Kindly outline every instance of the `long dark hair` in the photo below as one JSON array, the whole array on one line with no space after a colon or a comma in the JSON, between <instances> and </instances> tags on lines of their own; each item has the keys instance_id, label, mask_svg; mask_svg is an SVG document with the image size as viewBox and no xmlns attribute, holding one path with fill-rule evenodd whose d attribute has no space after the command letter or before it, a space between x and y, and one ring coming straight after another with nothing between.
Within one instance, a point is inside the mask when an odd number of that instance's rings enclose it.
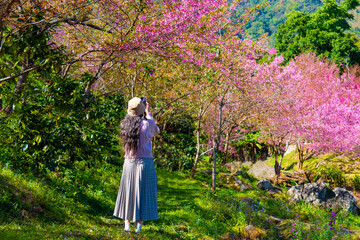
<instances>
[{"instance_id":1,"label":"long dark hair","mask_svg":"<svg viewBox=\"0 0 360 240\"><path fill-rule=\"evenodd\" d=\"M141 120L140 116L136 116L134 117L127 114L120 124L121 129L120 134L121 138L123 142L125 151L126 153L130 153L130 152L134 154L136 153L138 148L139 142L140 126Z\"/></svg>"}]
</instances>

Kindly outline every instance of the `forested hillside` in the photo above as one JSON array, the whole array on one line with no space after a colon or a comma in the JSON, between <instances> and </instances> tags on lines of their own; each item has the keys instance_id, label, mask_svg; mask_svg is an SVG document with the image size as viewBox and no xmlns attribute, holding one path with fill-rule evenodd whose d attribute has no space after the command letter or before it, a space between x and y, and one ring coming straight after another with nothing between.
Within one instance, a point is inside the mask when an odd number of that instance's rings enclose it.
<instances>
[{"instance_id":1,"label":"forested hillside","mask_svg":"<svg viewBox=\"0 0 360 240\"><path fill-rule=\"evenodd\" d=\"M312 13L316 11L319 7L323 5L322 0L301 0L297 1L291 0L272 0L268 1L264 0L246 0L243 4L239 6L239 16L244 12L246 8L250 8L260 4L265 4L265 6L257 11L259 13L246 25L247 33L256 39L266 33L267 33L269 37L269 42L272 47L275 43L275 34L280 25L285 22L287 18L287 14L294 10L302 12L307 12ZM352 12L354 15L354 20L350 21L350 23L353 29L352 29L359 37L360 33L360 27L359 23L360 17L360 9L358 8L357 10Z\"/></svg>"}]
</instances>

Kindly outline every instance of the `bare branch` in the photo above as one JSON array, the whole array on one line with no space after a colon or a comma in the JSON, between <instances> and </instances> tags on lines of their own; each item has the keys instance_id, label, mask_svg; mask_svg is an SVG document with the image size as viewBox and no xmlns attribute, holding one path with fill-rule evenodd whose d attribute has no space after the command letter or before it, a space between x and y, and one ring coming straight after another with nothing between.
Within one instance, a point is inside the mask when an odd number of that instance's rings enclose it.
<instances>
[{"instance_id":1,"label":"bare branch","mask_svg":"<svg viewBox=\"0 0 360 240\"><path fill-rule=\"evenodd\" d=\"M80 55L78 59L73 59L67 62L62 64L63 65L69 65L73 64L77 62L86 61L92 61L90 60L82 60L81 58L85 57L84 56L94 52L103 52L103 50L91 50L89 51L88 51ZM95 60L98 61L103 61L101 60Z\"/></svg>"},{"instance_id":2,"label":"bare branch","mask_svg":"<svg viewBox=\"0 0 360 240\"><path fill-rule=\"evenodd\" d=\"M239 140L244 138L244 136L242 136L242 137L234 139L227 141L225 141L222 143L223 145L227 143ZM200 156L201 156L213 150L215 147L213 147L209 149L199 155Z\"/></svg>"},{"instance_id":3,"label":"bare branch","mask_svg":"<svg viewBox=\"0 0 360 240\"><path fill-rule=\"evenodd\" d=\"M41 67L40 66L36 66L25 70L18 74L10 76L0 79L0 83L3 82L13 79L22 75L28 73L37 69Z\"/></svg>"},{"instance_id":4,"label":"bare branch","mask_svg":"<svg viewBox=\"0 0 360 240\"><path fill-rule=\"evenodd\" d=\"M77 24L85 26L101 31L109 33L112 33L112 31L108 30L105 29L96 25L86 22L88 21L83 21L76 19L78 18L72 17L74 18L66 18L54 21L49 24L54 25L58 23L62 23L62 22L66 23L70 25L77 25Z\"/></svg>"},{"instance_id":5,"label":"bare branch","mask_svg":"<svg viewBox=\"0 0 360 240\"><path fill-rule=\"evenodd\" d=\"M136 85L139 84L147 83L155 80L159 78L160 76L157 77L152 79L151 79L147 81L139 82L135 83L131 84L128 84L119 88L115 89L105 93L101 94L100 96L106 95L116 92L120 91L125 88L132 86L134 84Z\"/></svg>"}]
</instances>

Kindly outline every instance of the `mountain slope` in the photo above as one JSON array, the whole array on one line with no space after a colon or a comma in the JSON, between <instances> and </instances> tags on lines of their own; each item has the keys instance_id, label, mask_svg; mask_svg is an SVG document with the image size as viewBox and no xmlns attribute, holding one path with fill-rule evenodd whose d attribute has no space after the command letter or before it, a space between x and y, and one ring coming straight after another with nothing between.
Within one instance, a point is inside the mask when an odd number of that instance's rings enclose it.
<instances>
[{"instance_id":1,"label":"mountain slope","mask_svg":"<svg viewBox=\"0 0 360 240\"><path fill-rule=\"evenodd\" d=\"M269 37L270 46L274 46L275 42L275 34L280 25L285 22L287 18L287 14L294 10L302 12L307 12L311 13L315 12L318 8L322 6L323 4L321 0L273 0L268 1L264 0L246 0L239 6L238 11L238 15L240 15L244 12L245 8L250 8L255 6L259 4L263 4L268 2L267 6L259 10L257 15L246 25L246 30L248 35L252 36L252 38L257 38L267 33ZM353 32L360 36L360 8L356 9L358 10L352 12L355 18L351 21L351 25L353 28Z\"/></svg>"}]
</instances>

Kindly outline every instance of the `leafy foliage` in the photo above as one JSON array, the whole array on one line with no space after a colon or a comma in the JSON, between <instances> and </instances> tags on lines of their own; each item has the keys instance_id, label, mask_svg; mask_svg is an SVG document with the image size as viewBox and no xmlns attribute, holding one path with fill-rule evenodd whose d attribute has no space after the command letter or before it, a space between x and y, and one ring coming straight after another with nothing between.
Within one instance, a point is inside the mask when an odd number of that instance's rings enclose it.
<instances>
[{"instance_id":1,"label":"leafy foliage","mask_svg":"<svg viewBox=\"0 0 360 240\"><path fill-rule=\"evenodd\" d=\"M347 182L347 180L344 174L340 169L336 167L326 166L322 166L316 173L314 177L314 179L315 181L321 178L321 180L326 182L333 186L338 187L343 187Z\"/></svg>"},{"instance_id":2,"label":"leafy foliage","mask_svg":"<svg viewBox=\"0 0 360 240\"><path fill-rule=\"evenodd\" d=\"M360 176L358 175L356 175L350 179L350 181L352 184L354 188L355 189L360 190Z\"/></svg>"},{"instance_id":3,"label":"leafy foliage","mask_svg":"<svg viewBox=\"0 0 360 240\"><path fill-rule=\"evenodd\" d=\"M38 75L34 75L33 80L29 84L26 98L22 105L16 108L12 116L3 120L0 126L1 130L2 161L10 164L19 169L24 168L41 170L46 169L54 170L60 166L83 168L93 166L100 162L112 162L120 165L120 149L118 136L113 133L119 131L119 123L124 114L123 108L124 104L122 97L117 95L112 95L105 97L97 97L87 104L84 103L84 92L87 74L80 81L54 76L45 81Z\"/></svg>"},{"instance_id":4,"label":"leafy foliage","mask_svg":"<svg viewBox=\"0 0 360 240\"><path fill-rule=\"evenodd\" d=\"M51 36L54 31L54 28L58 25L44 21L44 17L45 11L40 9L39 7L30 7L22 10L16 20L23 26L15 31L13 25L4 25L0 34L1 38L0 59L0 77L8 76L19 71L24 62L28 67L33 66L41 67L42 71L38 71L44 75L50 72L51 69L59 69L61 63L66 59L63 46L57 46L51 43ZM42 24L34 24L39 21Z\"/></svg>"},{"instance_id":5,"label":"leafy foliage","mask_svg":"<svg viewBox=\"0 0 360 240\"><path fill-rule=\"evenodd\" d=\"M335 0L326 0L323 5L313 14L294 11L290 14L287 20L280 26L276 35L276 42L275 46L280 54L284 54L286 61L303 52L313 52L322 57L326 57L338 63L349 64L360 63L359 53L360 49L356 44L357 40L353 34L347 32L351 28L347 20L354 18L352 14L347 12L357 7L360 3L356 0L344 0L341 4L337 4Z\"/></svg>"},{"instance_id":6,"label":"leafy foliage","mask_svg":"<svg viewBox=\"0 0 360 240\"><path fill-rule=\"evenodd\" d=\"M283 0L285 1L272 0L268 1L264 0L251 0L245 2L238 7L238 15L244 12L246 7L250 8L254 7L258 5L264 5L257 9L257 14L245 25L246 33L256 39L260 39L262 35L268 35L269 42L270 46L274 46L276 42L276 34L279 28L287 19L289 15L292 11L296 11L306 13L314 13L318 9L323 6L323 1L319 0L301 0L297 1ZM355 19L350 21L350 25L353 27L348 32L355 33L358 37L360 32L359 23L359 14L360 8L349 11L355 16ZM342 2L338 0L337 3Z\"/></svg>"},{"instance_id":7,"label":"leafy foliage","mask_svg":"<svg viewBox=\"0 0 360 240\"><path fill-rule=\"evenodd\" d=\"M192 124L192 122L185 118L179 118L175 119L169 123L165 131L162 132L160 138L156 138L154 142L155 147L154 151L156 162L158 166L173 170L190 169L193 164L196 151L196 144L195 139L192 133L194 130Z\"/></svg>"},{"instance_id":8,"label":"leafy foliage","mask_svg":"<svg viewBox=\"0 0 360 240\"><path fill-rule=\"evenodd\" d=\"M247 161L251 161L255 162L256 160L260 160L264 158L268 153L266 146L266 144L259 141L260 136L260 132L249 132L240 140L234 143L236 147L237 151L240 156L240 159Z\"/></svg>"},{"instance_id":9,"label":"leafy foliage","mask_svg":"<svg viewBox=\"0 0 360 240\"><path fill-rule=\"evenodd\" d=\"M276 43L275 35L279 28L281 24L285 22L289 13L294 10L298 11L311 13L315 12L318 8L322 6L322 0L304 0L294 1L286 0L282 1L272 0L268 1L264 0L251 0L245 2L238 7L239 14L244 12L246 7L253 7L260 4L265 5L256 11L257 13L245 26L247 34L248 34L257 39L266 33L269 37L269 42L272 47Z\"/></svg>"}]
</instances>

